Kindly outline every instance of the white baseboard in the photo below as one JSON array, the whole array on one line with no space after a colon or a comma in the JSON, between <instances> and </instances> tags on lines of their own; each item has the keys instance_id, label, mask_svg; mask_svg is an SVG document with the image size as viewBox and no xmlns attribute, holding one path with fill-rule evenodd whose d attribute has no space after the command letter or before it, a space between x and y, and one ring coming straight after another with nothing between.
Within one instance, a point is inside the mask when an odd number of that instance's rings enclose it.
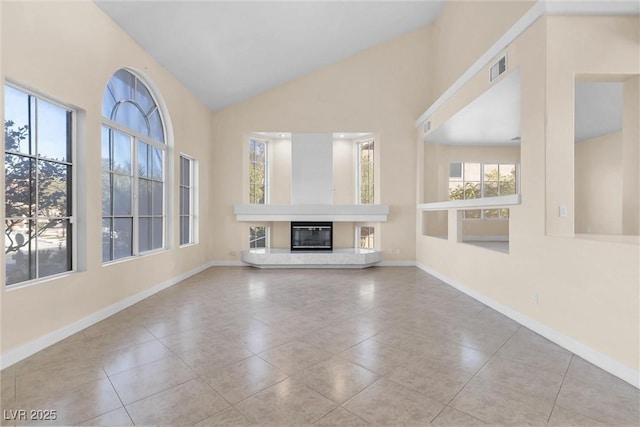
<instances>
[{"instance_id":1,"label":"white baseboard","mask_svg":"<svg viewBox=\"0 0 640 427\"><path fill-rule=\"evenodd\" d=\"M575 354L637 388L640 388L640 372L637 371L604 354L553 329L546 325L484 295L477 291L444 275L437 271L421 263L415 263L417 267L497 311Z\"/></svg>"},{"instance_id":2,"label":"white baseboard","mask_svg":"<svg viewBox=\"0 0 640 427\"><path fill-rule=\"evenodd\" d=\"M250 265L243 262L244 261L236 260L215 260L211 262L207 265L211 266L224 267L235 267L244 266L248 266Z\"/></svg>"},{"instance_id":3,"label":"white baseboard","mask_svg":"<svg viewBox=\"0 0 640 427\"><path fill-rule=\"evenodd\" d=\"M499 235L491 236L483 236L481 235L477 236L471 235L467 235L463 237L463 243L466 242L509 242L509 236L497 236Z\"/></svg>"},{"instance_id":4,"label":"white baseboard","mask_svg":"<svg viewBox=\"0 0 640 427\"><path fill-rule=\"evenodd\" d=\"M124 299L55 331L38 338L28 343L6 352L0 355L0 369L4 369L88 327L114 314L190 277L201 272L213 265L212 263L207 263L161 283L137 294Z\"/></svg>"},{"instance_id":5,"label":"white baseboard","mask_svg":"<svg viewBox=\"0 0 640 427\"><path fill-rule=\"evenodd\" d=\"M398 266L403 267L414 267L416 266L416 262L412 260L384 260L379 263L375 264L375 266L386 267L396 267Z\"/></svg>"}]
</instances>

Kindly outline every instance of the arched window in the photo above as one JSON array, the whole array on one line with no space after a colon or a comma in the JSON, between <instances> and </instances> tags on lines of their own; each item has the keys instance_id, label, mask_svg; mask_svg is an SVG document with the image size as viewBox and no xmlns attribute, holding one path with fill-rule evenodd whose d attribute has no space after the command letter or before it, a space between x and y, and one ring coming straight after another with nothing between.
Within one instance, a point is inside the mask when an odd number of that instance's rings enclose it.
<instances>
[{"instance_id":1,"label":"arched window","mask_svg":"<svg viewBox=\"0 0 640 427\"><path fill-rule=\"evenodd\" d=\"M102 221L103 263L136 255L165 247L166 157L165 130L157 102L145 84L136 75L122 68L112 76L105 90L102 106L103 125L102 130Z\"/></svg>"}]
</instances>

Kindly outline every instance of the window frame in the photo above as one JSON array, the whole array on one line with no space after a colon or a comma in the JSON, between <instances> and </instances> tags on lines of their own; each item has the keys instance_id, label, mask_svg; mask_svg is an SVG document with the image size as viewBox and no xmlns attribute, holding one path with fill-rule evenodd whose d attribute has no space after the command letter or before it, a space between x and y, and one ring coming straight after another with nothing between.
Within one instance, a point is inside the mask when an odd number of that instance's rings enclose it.
<instances>
[{"instance_id":1,"label":"window frame","mask_svg":"<svg viewBox=\"0 0 640 427\"><path fill-rule=\"evenodd\" d=\"M3 87L10 87L27 95L66 110L69 115L69 123L67 123L67 129L69 141L67 148L70 161L62 162L57 160L57 163L64 164L70 169L71 186L67 193L69 209L68 215L62 218L68 219L71 249L68 253L70 268L66 271L10 284L7 283L6 268L6 259L9 254L4 253L5 273L3 278L4 289L8 291L44 283L77 273L79 264L78 255L78 237L77 215L79 202L77 184L78 169L77 171L78 151L77 146L78 110L72 106L40 92L28 88L9 79L5 79ZM4 154L19 155L37 160L52 161L46 157L40 156L11 151L7 151L5 145ZM39 217L36 207L34 221L37 222ZM3 109L3 124L6 119L6 110ZM6 94L3 89L3 103L6 102ZM3 216L5 220L14 217L6 217L4 211ZM6 204L6 188L3 197ZM36 258L36 271L38 271L38 264ZM36 147L38 137L36 135ZM37 195L37 183L35 189ZM38 197L36 196L36 206Z\"/></svg>"},{"instance_id":2,"label":"window frame","mask_svg":"<svg viewBox=\"0 0 640 427\"><path fill-rule=\"evenodd\" d=\"M249 204L265 205L270 203L270 141L267 139L251 136L250 135L247 141L249 145L248 155L249 159ZM257 163L251 160L252 152L250 144L252 140L254 143L259 143L264 145L264 183L263 187L264 197L264 202L260 203L252 202L253 191L252 191L255 184L252 183L251 174L251 169L252 163Z\"/></svg>"},{"instance_id":3,"label":"window frame","mask_svg":"<svg viewBox=\"0 0 640 427\"><path fill-rule=\"evenodd\" d=\"M127 135L131 138L131 177L132 181L131 188L131 197L132 209L131 216L125 216L132 218L131 237L132 252L129 256L114 258L115 251L113 243L115 239L111 237L111 259L104 261L104 249L102 249L102 265L105 266L169 250L171 243L169 237L170 223L169 212L170 184L168 165L171 152L168 140L167 121L164 109L154 89L136 72L127 68L121 68L112 74L109 81L105 86L105 92L109 90L108 84L120 70L124 70L133 76L135 84L142 83L152 99L161 121L163 136L163 141L158 141L147 135L142 134L136 130L115 121L101 114L101 129L106 128ZM151 147L158 149L162 152L162 177L163 193L162 216L163 221L162 232L162 246L143 251L140 250L139 225L140 220L139 205L139 179L146 179L154 181L153 177L141 177L138 170L139 150L138 146L139 141ZM110 218L116 218L113 214L105 217L101 211L101 219ZM105 171L101 166L101 173L112 173L111 170ZM155 217L151 214L144 217ZM102 102L104 104L104 94ZM111 229L113 233L113 223Z\"/></svg>"},{"instance_id":4,"label":"window frame","mask_svg":"<svg viewBox=\"0 0 640 427\"><path fill-rule=\"evenodd\" d=\"M271 247L270 236L270 226L266 225L253 225L249 226L249 249L268 249ZM255 228L264 228L265 230L265 237L264 235L265 244L264 248L260 247L252 247L252 243L251 236L252 232L250 231ZM253 241L258 241L257 239Z\"/></svg>"},{"instance_id":5,"label":"window frame","mask_svg":"<svg viewBox=\"0 0 640 427\"><path fill-rule=\"evenodd\" d=\"M180 161L179 168L179 176L180 176L178 184L180 193L178 196L179 210L179 221L178 225L179 231L179 237L180 247L186 247L199 244L198 221L198 161L193 157L180 152L179 157ZM189 242L182 243L182 233L181 218L188 215L183 215L182 211L181 192L184 187L189 188L190 197L189 210L190 208L189 219L189 225L190 237ZM189 174L190 182L190 186L184 186L182 182L182 161L183 159L189 162L190 166Z\"/></svg>"},{"instance_id":6,"label":"window frame","mask_svg":"<svg viewBox=\"0 0 640 427\"><path fill-rule=\"evenodd\" d=\"M355 159L356 163L355 168L356 179L355 180L356 187L355 195L356 199L355 204L360 205L372 205L376 203L375 188L376 187L375 172L376 168L375 163L375 155L376 147L375 138L371 137L370 137L356 141L355 146L355 152L356 150ZM370 203L362 203L362 190L363 184L361 175L362 165L362 146L369 143L373 144L371 163L372 173L369 178L371 186L372 199Z\"/></svg>"},{"instance_id":7,"label":"window frame","mask_svg":"<svg viewBox=\"0 0 640 427\"><path fill-rule=\"evenodd\" d=\"M466 164L478 164L480 167L480 197L471 199L479 199L503 196L500 194L493 196L485 196L485 165L496 165L499 171L501 166L513 165L515 172L514 194L520 194L520 162L505 162L459 161L453 161L449 163L449 173L447 179L447 192L449 193L452 178L459 179L463 189L466 183L476 183L479 181L465 181L466 169ZM478 209L465 209L463 213L465 220L508 221L510 216L506 216L490 217L486 217L485 210L503 210L501 209L486 209L480 208ZM461 164L461 177L451 177L451 166L454 164ZM478 217L467 216L467 211L481 211ZM498 193L500 190L500 174L498 171L498 181L488 181L497 183ZM450 198L447 200L456 200ZM464 200L472 200L470 199L461 199Z\"/></svg>"},{"instance_id":8,"label":"window frame","mask_svg":"<svg viewBox=\"0 0 640 427\"><path fill-rule=\"evenodd\" d=\"M376 227L373 225L366 224L356 225L355 240L355 247L359 249L364 249L375 250L376 246L376 242L375 235ZM370 229L373 232L368 235L368 240L370 240L372 244L372 247L361 246L362 238L362 230L366 228Z\"/></svg>"}]
</instances>

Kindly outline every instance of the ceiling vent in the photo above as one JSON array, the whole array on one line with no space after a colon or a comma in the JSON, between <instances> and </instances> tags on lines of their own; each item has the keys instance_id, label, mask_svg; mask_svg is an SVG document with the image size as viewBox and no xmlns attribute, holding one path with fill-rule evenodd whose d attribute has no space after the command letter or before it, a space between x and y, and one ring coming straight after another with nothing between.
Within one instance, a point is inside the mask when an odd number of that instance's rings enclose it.
<instances>
[{"instance_id":1,"label":"ceiling vent","mask_svg":"<svg viewBox=\"0 0 640 427\"><path fill-rule=\"evenodd\" d=\"M506 54L500 58L490 69L490 82L492 82L498 78L498 77L506 72L507 68L507 61Z\"/></svg>"}]
</instances>

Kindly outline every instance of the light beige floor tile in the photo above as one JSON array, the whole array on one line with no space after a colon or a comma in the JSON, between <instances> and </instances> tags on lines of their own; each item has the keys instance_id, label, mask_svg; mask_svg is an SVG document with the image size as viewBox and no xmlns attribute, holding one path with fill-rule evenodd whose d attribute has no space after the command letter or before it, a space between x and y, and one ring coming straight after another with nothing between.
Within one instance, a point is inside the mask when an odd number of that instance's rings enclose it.
<instances>
[{"instance_id":1,"label":"light beige floor tile","mask_svg":"<svg viewBox=\"0 0 640 427\"><path fill-rule=\"evenodd\" d=\"M195 427L244 427L254 425L235 408L233 407L229 407L195 424Z\"/></svg>"},{"instance_id":2,"label":"light beige floor tile","mask_svg":"<svg viewBox=\"0 0 640 427\"><path fill-rule=\"evenodd\" d=\"M173 356L119 373L109 377L112 383L125 405L193 379L196 376L192 370L181 361Z\"/></svg>"},{"instance_id":3,"label":"light beige floor tile","mask_svg":"<svg viewBox=\"0 0 640 427\"><path fill-rule=\"evenodd\" d=\"M259 354L259 357L280 369L290 375L297 373L324 360L329 359L333 354L322 350L308 343L296 340L279 346L265 352Z\"/></svg>"},{"instance_id":4,"label":"light beige floor tile","mask_svg":"<svg viewBox=\"0 0 640 427\"><path fill-rule=\"evenodd\" d=\"M107 375L111 375L152 362L171 356L172 352L168 349L158 340L154 340L140 344L136 344L116 350L111 352L107 352L102 358L103 367Z\"/></svg>"},{"instance_id":5,"label":"light beige floor tile","mask_svg":"<svg viewBox=\"0 0 640 427\"><path fill-rule=\"evenodd\" d=\"M287 378L287 374L257 356L253 356L243 360L214 370L202 378L227 400L234 404L262 390Z\"/></svg>"},{"instance_id":6,"label":"light beige floor tile","mask_svg":"<svg viewBox=\"0 0 640 427\"><path fill-rule=\"evenodd\" d=\"M342 406L374 425L427 425L445 406L432 399L389 380L382 378L348 401Z\"/></svg>"},{"instance_id":7,"label":"light beige floor tile","mask_svg":"<svg viewBox=\"0 0 640 427\"><path fill-rule=\"evenodd\" d=\"M133 422L124 408L120 408L115 410L83 422L78 425L86 426L134 426Z\"/></svg>"},{"instance_id":8,"label":"light beige floor tile","mask_svg":"<svg viewBox=\"0 0 640 427\"><path fill-rule=\"evenodd\" d=\"M370 338L351 348L338 355L340 357L351 362L359 365L379 375L385 375L393 369L409 359L410 355L409 353L396 349L386 344L380 342L372 338Z\"/></svg>"},{"instance_id":9,"label":"light beige floor tile","mask_svg":"<svg viewBox=\"0 0 640 427\"><path fill-rule=\"evenodd\" d=\"M46 368L23 373L16 376L16 400L20 401L26 398L33 397L45 397L95 381L106 378L104 371L98 362L92 366L77 365L72 362L62 364L58 364Z\"/></svg>"},{"instance_id":10,"label":"light beige floor tile","mask_svg":"<svg viewBox=\"0 0 640 427\"><path fill-rule=\"evenodd\" d=\"M534 367L560 375L564 376L571 360L571 353L526 328L521 327L498 352L500 356L520 361Z\"/></svg>"},{"instance_id":11,"label":"light beige floor tile","mask_svg":"<svg viewBox=\"0 0 640 427\"><path fill-rule=\"evenodd\" d=\"M419 392L441 403L446 404L463 388L468 381L472 378L473 374L435 363L429 359L419 358L414 358L394 369L391 373L387 375L387 378L415 391Z\"/></svg>"},{"instance_id":12,"label":"light beige floor tile","mask_svg":"<svg viewBox=\"0 0 640 427\"><path fill-rule=\"evenodd\" d=\"M147 425L151 424L162 425L192 425L230 406L223 398L200 379L194 379L143 399L126 406L127 410L136 425Z\"/></svg>"},{"instance_id":13,"label":"light beige floor tile","mask_svg":"<svg viewBox=\"0 0 640 427\"><path fill-rule=\"evenodd\" d=\"M387 328L376 334L373 338L388 345L411 354L420 354L424 352L426 347L432 346L434 344L433 340L424 336L413 333L406 329L394 326Z\"/></svg>"},{"instance_id":14,"label":"light beige floor tile","mask_svg":"<svg viewBox=\"0 0 640 427\"><path fill-rule=\"evenodd\" d=\"M370 424L361 418L345 409L342 407L338 407L331 412L314 423L314 425L324 427L354 427L369 426Z\"/></svg>"},{"instance_id":15,"label":"light beige floor tile","mask_svg":"<svg viewBox=\"0 0 640 427\"><path fill-rule=\"evenodd\" d=\"M298 381L307 385L316 391L338 403L342 403L356 394L377 380L379 376L361 367L341 358L334 357L305 370L293 377Z\"/></svg>"},{"instance_id":16,"label":"light beige floor tile","mask_svg":"<svg viewBox=\"0 0 640 427\"><path fill-rule=\"evenodd\" d=\"M5 409L9 408L14 409L15 407L16 387L15 389L15 370L10 368L0 371L0 409Z\"/></svg>"},{"instance_id":17,"label":"light beige floor tile","mask_svg":"<svg viewBox=\"0 0 640 427\"><path fill-rule=\"evenodd\" d=\"M18 422L17 425L72 425L122 407L121 403L111 384L107 378L102 380L90 382L45 395L28 395L17 400L17 408L29 410L46 410L55 411L55 419L45 420L31 419L24 422Z\"/></svg>"},{"instance_id":18,"label":"light beige floor tile","mask_svg":"<svg viewBox=\"0 0 640 427\"><path fill-rule=\"evenodd\" d=\"M154 317L144 323L144 327L156 338L161 338L170 335L191 330L200 327L202 323L199 317L186 315L181 316L180 314L166 315L159 317Z\"/></svg>"},{"instance_id":19,"label":"light beige floor tile","mask_svg":"<svg viewBox=\"0 0 640 427\"><path fill-rule=\"evenodd\" d=\"M365 337L349 331L344 331L334 327L335 328L323 328L300 337L299 340L316 346L334 355L339 353L365 340Z\"/></svg>"},{"instance_id":20,"label":"light beige floor tile","mask_svg":"<svg viewBox=\"0 0 640 427\"><path fill-rule=\"evenodd\" d=\"M453 427L468 426L477 426L486 425L485 422L469 415L455 409L451 407L447 407L441 412L431 424L435 426L449 426Z\"/></svg>"},{"instance_id":21,"label":"light beige floor tile","mask_svg":"<svg viewBox=\"0 0 640 427\"><path fill-rule=\"evenodd\" d=\"M110 330L98 335L86 337L84 341L86 347L91 351L98 354L108 351L112 351L121 348L150 341L154 341L157 338L149 332L145 327L135 327L131 328Z\"/></svg>"},{"instance_id":22,"label":"light beige floor tile","mask_svg":"<svg viewBox=\"0 0 640 427\"><path fill-rule=\"evenodd\" d=\"M236 407L252 422L267 425L299 425L310 424L326 415L336 407L335 403L306 386L291 379L287 379L239 403Z\"/></svg>"},{"instance_id":23,"label":"light beige floor tile","mask_svg":"<svg viewBox=\"0 0 640 427\"><path fill-rule=\"evenodd\" d=\"M295 338L288 334L270 327L265 327L265 330L255 330L235 335L230 334L227 337L229 341L243 346L255 354L261 353L278 346L294 340Z\"/></svg>"},{"instance_id":24,"label":"light beige floor tile","mask_svg":"<svg viewBox=\"0 0 640 427\"><path fill-rule=\"evenodd\" d=\"M479 371L482 366L490 359L491 355L450 341L435 341L432 345L425 347L425 351L418 357L431 360L437 363L449 366L453 369L460 370L473 374Z\"/></svg>"},{"instance_id":25,"label":"light beige floor tile","mask_svg":"<svg viewBox=\"0 0 640 427\"><path fill-rule=\"evenodd\" d=\"M565 427L572 426L582 427L587 426L606 426L612 424L608 423L602 422L562 407L556 405L554 408L548 423L549 426Z\"/></svg>"},{"instance_id":26,"label":"light beige floor tile","mask_svg":"<svg viewBox=\"0 0 640 427\"><path fill-rule=\"evenodd\" d=\"M522 392L537 399L551 403L552 405L558 393L563 380L563 376L535 368L521 362L504 358L495 355L478 373L476 376L499 384L503 387L511 389L515 391Z\"/></svg>"},{"instance_id":27,"label":"light beige floor tile","mask_svg":"<svg viewBox=\"0 0 640 427\"><path fill-rule=\"evenodd\" d=\"M610 424L633 425L640 425L640 390L609 374L580 358L575 356L572 361L557 399L557 405L597 420Z\"/></svg>"},{"instance_id":28,"label":"light beige floor tile","mask_svg":"<svg viewBox=\"0 0 640 427\"><path fill-rule=\"evenodd\" d=\"M201 346L177 354L177 356L189 366L199 375L206 376L210 374L218 368L252 357L254 355L247 349L237 344L232 343L225 340L217 340Z\"/></svg>"},{"instance_id":29,"label":"light beige floor tile","mask_svg":"<svg viewBox=\"0 0 640 427\"><path fill-rule=\"evenodd\" d=\"M198 328L193 329L166 336L159 339L165 346L176 353L180 353L199 348L208 346L221 340L226 342L227 340L222 334L215 332L211 329L198 327Z\"/></svg>"},{"instance_id":30,"label":"light beige floor tile","mask_svg":"<svg viewBox=\"0 0 640 427\"><path fill-rule=\"evenodd\" d=\"M482 331L482 328L473 327L468 324L463 326L457 325L452 326L448 332L448 339L461 345L472 348L481 352L492 354L501 348L511 336L508 334L500 335L496 335Z\"/></svg>"},{"instance_id":31,"label":"light beige floor tile","mask_svg":"<svg viewBox=\"0 0 640 427\"><path fill-rule=\"evenodd\" d=\"M450 404L452 407L491 424L496 424L513 426L540 425L546 424L554 404L537 400L529 395L505 388L499 384L477 378L473 378Z\"/></svg>"}]
</instances>

